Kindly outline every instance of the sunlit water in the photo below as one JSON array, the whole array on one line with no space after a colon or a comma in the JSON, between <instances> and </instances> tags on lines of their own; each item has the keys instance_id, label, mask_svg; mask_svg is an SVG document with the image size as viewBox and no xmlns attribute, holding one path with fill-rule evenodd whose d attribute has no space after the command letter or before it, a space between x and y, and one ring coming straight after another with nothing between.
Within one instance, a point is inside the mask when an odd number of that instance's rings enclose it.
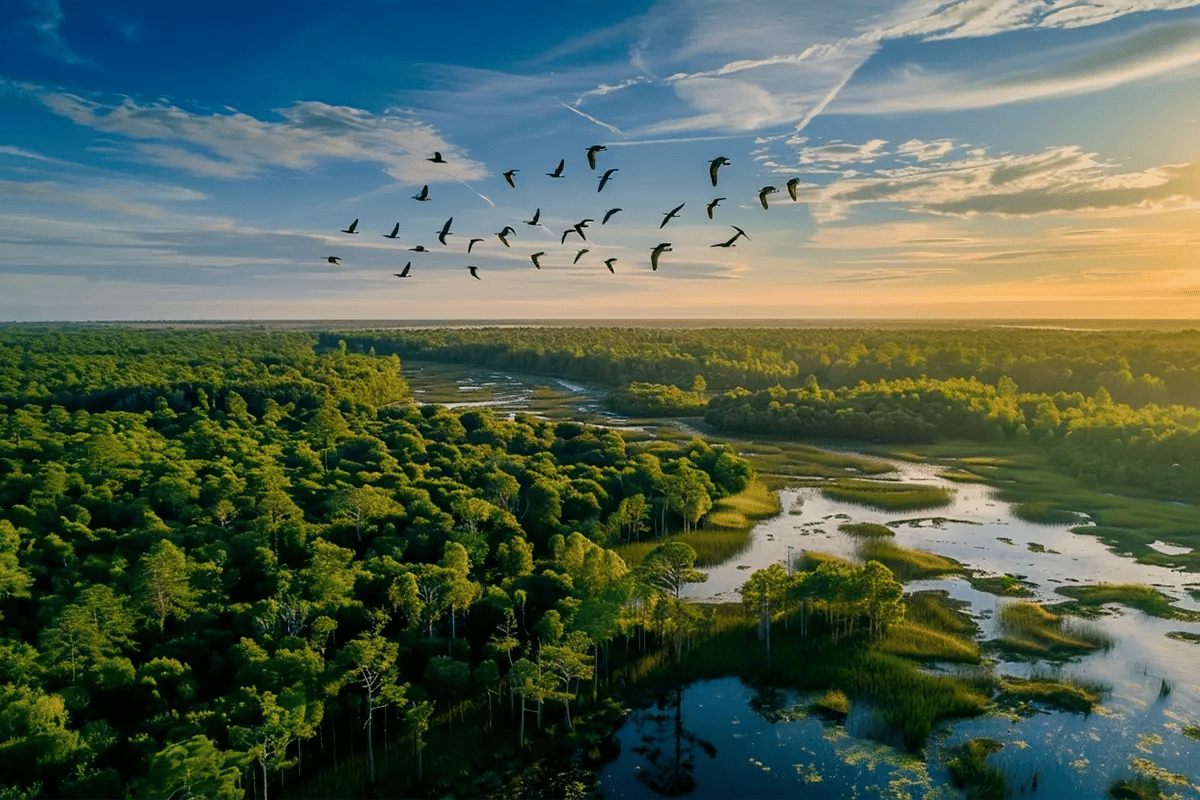
<instances>
[{"instance_id":1,"label":"sunlit water","mask_svg":"<svg viewBox=\"0 0 1200 800\"><path fill-rule=\"evenodd\" d=\"M1048 709L1024 719L993 715L944 723L931 739L924 759L913 759L873 740L878 726L869 709L858 709L842 727L810 717L770 723L752 709L755 691L735 678L698 682L681 690L679 750L695 783L688 795L700 798L807 797L814 798L959 797L941 763L941 750L975 736L990 736L1006 745L987 762L1001 767L1018 794L1048 798L1103 797L1114 780L1133 775L1134 762L1186 776L1191 785L1163 784L1168 793L1200 798L1200 743L1183 736L1182 727L1200 724L1200 645L1166 638L1168 631L1200 632L1200 623L1163 620L1113 605L1095 623L1117 640L1112 650L1075 658L1060 666L1063 672L1099 680L1113 687L1099 711L1088 716ZM1016 574L1035 592L1037 602L1060 602L1055 586L1101 582L1146 583L1161 588L1183 608L1200 610L1188 589L1200 580L1195 574L1139 563L1068 525L1041 525L1018 520L988 486L949 482L936 474L945 467L891 461L894 471L880 478L946 486L954 496L951 505L923 512L884 512L826 498L817 487L780 491L782 513L757 525L747 551L708 572L707 583L688 585L686 595L697 600L738 601L737 589L753 571L812 549L853 559L860 541L837 531L846 522L893 523L896 545L932 551L989 574ZM600 772L604 797L655 797L648 775L670 767L676 740L676 709L669 704L634 711L619 733L622 754ZM451 408L491 406L508 415L530 410L536 385L572 395L565 403L584 421L623 427L624 418L604 411L602 391L559 380L464 368L459 375L438 377L455 381L460 392L491 391L490 400L445 402ZM968 605L984 640L997 637L998 607L1010 601L974 589L961 577L909 583L908 590L942 589ZM1002 674L1025 675L1042 665L1000 660L993 667ZM806 704L812 696L788 694L784 705ZM1158 541L1155 548L1168 554L1188 550ZM420 399L421 377L405 371ZM1159 697L1165 679L1172 691Z\"/></svg>"}]
</instances>

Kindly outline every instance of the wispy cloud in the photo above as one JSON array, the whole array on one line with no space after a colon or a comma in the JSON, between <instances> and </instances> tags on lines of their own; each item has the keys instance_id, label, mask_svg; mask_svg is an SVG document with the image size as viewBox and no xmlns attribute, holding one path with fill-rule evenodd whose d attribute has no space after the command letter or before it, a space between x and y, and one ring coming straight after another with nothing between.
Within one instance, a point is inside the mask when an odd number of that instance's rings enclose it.
<instances>
[{"instance_id":1,"label":"wispy cloud","mask_svg":"<svg viewBox=\"0 0 1200 800\"><path fill-rule=\"evenodd\" d=\"M126 157L134 160L182 169L197 175L226 178L245 178L259 175L269 168L308 169L323 160L343 160L380 164L391 177L406 184L480 178L487 174L485 167L448 142L435 128L411 116L392 114L378 115L356 108L305 100L276 111L283 121L265 121L237 111L201 115L164 103L140 103L128 98L119 104L106 104L63 92L41 91L35 94L50 110L77 123L99 131L149 142L138 142L123 151ZM426 160L435 151L441 151L449 163L435 166Z\"/></svg>"},{"instance_id":2,"label":"wispy cloud","mask_svg":"<svg viewBox=\"0 0 1200 800\"><path fill-rule=\"evenodd\" d=\"M911 4L892 14L893 23L886 23L881 35L887 38L917 37L928 40L991 36L1019 30L1041 28L1077 28L1098 25L1132 14L1183 9L1200 5L1199 0L1055 0L926 0Z\"/></svg>"},{"instance_id":3,"label":"wispy cloud","mask_svg":"<svg viewBox=\"0 0 1200 800\"><path fill-rule=\"evenodd\" d=\"M615 126L600 120L584 112L572 105L559 101L560 105L569 110L600 126L605 128L614 133L621 134L620 129Z\"/></svg>"},{"instance_id":4,"label":"wispy cloud","mask_svg":"<svg viewBox=\"0 0 1200 800\"><path fill-rule=\"evenodd\" d=\"M38 43L44 52L69 64L78 64L87 63L87 59L82 58L68 45L61 33L60 28L65 18L58 0L26 0L26 5L31 9L31 16L25 21L36 33Z\"/></svg>"},{"instance_id":5,"label":"wispy cloud","mask_svg":"<svg viewBox=\"0 0 1200 800\"><path fill-rule=\"evenodd\" d=\"M909 280L915 280L935 276L940 276L957 272L954 268L944 267L902 268L889 268L879 267L867 269L845 269L835 270L831 277L826 278L825 283L862 283L895 282Z\"/></svg>"}]
</instances>

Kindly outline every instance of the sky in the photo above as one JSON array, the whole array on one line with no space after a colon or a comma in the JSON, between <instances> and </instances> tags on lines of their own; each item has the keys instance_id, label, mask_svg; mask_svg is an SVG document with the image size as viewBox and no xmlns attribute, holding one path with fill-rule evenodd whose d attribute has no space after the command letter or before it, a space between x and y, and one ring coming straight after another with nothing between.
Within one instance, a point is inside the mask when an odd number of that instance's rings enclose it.
<instances>
[{"instance_id":1,"label":"sky","mask_svg":"<svg viewBox=\"0 0 1200 800\"><path fill-rule=\"evenodd\" d=\"M1200 318L1200 0L840 0L836 3L767 0L412 2L73 3L66 0L14 0L0 5L0 321L214 319L1176 318ZM709 163L727 158L712 186ZM651 250L665 243L656 271ZM599 144L593 171L585 154Z\"/></svg>"}]
</instances>

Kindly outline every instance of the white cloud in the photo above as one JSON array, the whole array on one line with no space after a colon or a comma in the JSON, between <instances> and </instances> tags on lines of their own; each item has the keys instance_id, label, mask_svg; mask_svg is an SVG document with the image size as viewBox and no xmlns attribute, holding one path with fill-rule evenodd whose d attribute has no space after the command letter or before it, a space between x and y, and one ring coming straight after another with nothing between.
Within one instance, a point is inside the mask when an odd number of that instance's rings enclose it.
<instances>
[{"instance_id":1,"label":"white cloud","mask_svg":"<svg viewBox=\"0 0 1200 800\"><path fill-rule=\"evenodd\" d=\"M928 142L916 139L911 139L898 146L897 151L898 155L910 157L922 162L941 158L949 153L955 146L951 139L940 139ZM983 155L982 151L976 154Z\"/></svg>"},{"instance_id":2,"label":"white cloud","mask_svg":"<svg viewBox=\"0 0 1200 800\"><path fill-rule=\"evenodd\" d=\"M1075 146L1058 146L1037 153L970 156L949 162L918 163L839 179L805 193L815 218L828 221L844 218L854 207L871 204L903 204L909 211L967 217L980 214L1020 217L1090 209L1162 208L1200 202L1200 164L1166 165L1137 172L1119 172L1115 164L1098 161L1095 153L1088 153Z\"/></svg>"},{"instance_id":3,"label":"white cloud","mask_svg":"<svg viewBox=\"0 0 1200 800\"><path fill-rule=\"evenodd\" d=\"M890 25L887 21L881 34L887 38L917 37L928 40L991 36L1018 30L1044 28L1075 28L1099 25L1127 15L1152 11L1178 10L1200 5L1200 0L949 0L926 0L911 4L893 15Z\"/></svg>"},{"instance_id":4,"label":"white cloud","mask_svg":"<svg viewBox=\"0 0 1200 800\"><path fill-rule=\"evenodd\" d=\"M797 150L797 162L802 165L818 165L837 166L853 163L870 163L887 154L883 149L888 141L881 139L873 139L861 144L853 144L840 141L835 141L816 146L803 147ZM807 141L806 139L795 140L789 139L788 143Z\"/></svg>"},{"instance_id":5,"label":"white cloud","mask_svg":"<svg viewBox=\"0 0 1200 800\"><path fill-rule=\"evenodd\" d=\"M412 117L389 113L378 115L355 108L305 100L276 111L283 121L267 122L240 112L196 114L163 102L139 103L127 98L118 105L108 105L66 93L41 91L39 98L51 111L96 130L151 142L136 144L125 153L134 160L168 166L204 176L229 178L252 177L271 167L299 170L308 169L326 158L379 164L396 180L411 184L484 177L487 170L444 139L434 128ZM441 151L448 164L435 165L426 160L435 151Z\"/></svg>"},{"instance_id":6,"label":"white cloud","mask_svg":"<svg viewBox=\"0 0 1200 800\"><path fill-rule=\"evenodd\" d=\"M62 36L59 29L65 18L58 0L26 0L33 13L27 22L37 34L40 45L44 52L69 64L81 64L87 61L74 52Z\"/></svg>"}]
</instances>

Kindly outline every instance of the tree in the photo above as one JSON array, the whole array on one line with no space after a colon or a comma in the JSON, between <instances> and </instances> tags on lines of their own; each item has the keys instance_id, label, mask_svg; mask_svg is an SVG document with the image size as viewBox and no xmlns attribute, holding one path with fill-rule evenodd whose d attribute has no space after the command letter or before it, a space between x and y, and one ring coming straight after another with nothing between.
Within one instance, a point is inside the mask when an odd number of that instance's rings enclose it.
<instances>
[{"instance_id":1,"label":"tree","mask_svg":"<svg viewBox=\"0 0 1200 800\"><path fill-rule=\"evenodd\" d=\"M246 748L248 756L260 764L263 785L262 800L268 800L268 772L279 771L294 764L286 755L287 747L299 737L305 726L303 706L288 708L281 704L274 693L266 692L259 694L251 689L251 700L261 721L252 726L229 725L230 740L237 746Z\"/></svg>"},{"instance_id":2,"label":"tree","mask_svg":"<svg viewBox=\"0 0 1200 800\"><path fill-rule=\"evenodd\" d=\"M206 735L196 735L184 741L170 744L149 758L148 776L137 783L139 796L169 798L173 800L242 800L246 792L239 786L242 771L250 760L248 755L229 751L220 751Z\"/></svg>"},{"instance_id":3,"label":"tree","mask_svg":"<svg viewBox=\"0 0 1200 800\"><path fill-rule=\"evenodd\" d=\"M643 559L640 569L641 579L678 600L686 583L707 581L707 574L694 569L696 554L693 548L682 542L669 542L657 547Z\"/></svg>"},{"instance_id":4,"label":"tree","mask_svg":"<svg viewBox=\"0 0 1200 800\"><path fill-rule=\"evenodd\" d=\"M759 639L765 643L767 664L771 663L770 625L773 612L778 607L782 607L787 598L787 594L790 581L784 568L775 562L767 568L755 571L739 590L746 608L752 612L757 610L760 614Z\"/></svg>"},{"instance_id":5,"label":"tree","mask_svg":"<svg viewBox=\"0 0 1200 800\"><path fill-rule=\"evenodd\" d=\"M373 748L373 711L403 703L408 684L397 684L398 672L395 664L399 649L397 644L389 641L380 634L387 617L380 616L372 631L365 632L346 644L339 653L338 660L348 669L347 682L357 684L365 694L367 711L364 726L366 730L370 785L375 786L375 768Z\"/></svg>"},{"instance_id":6,"label":"tree","mask_svg":"<svg viewBox=\"0 0 1200 800\"><path fill-rule=\"evenodd\" d=\"M150 617L156 621L160 634L165 630L165 619L169 616L182 620L197 608L196 593L189 583L190 566L184 552L167 539L160 539L140 561L138 580L140 602Z\"/></svg>"}]
</instances>

